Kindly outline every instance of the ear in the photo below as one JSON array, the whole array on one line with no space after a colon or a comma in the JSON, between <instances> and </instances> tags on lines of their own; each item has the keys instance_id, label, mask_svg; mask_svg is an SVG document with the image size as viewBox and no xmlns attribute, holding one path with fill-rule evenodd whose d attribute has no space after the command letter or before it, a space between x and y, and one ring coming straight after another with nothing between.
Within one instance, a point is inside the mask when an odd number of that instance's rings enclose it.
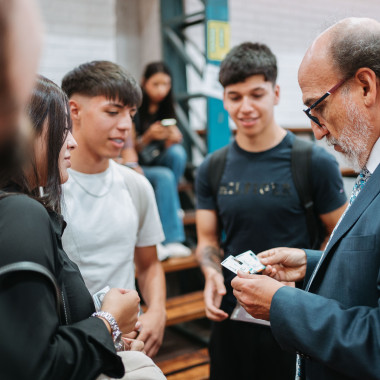
<instances>
[{"instance_id":1,"label":"ear","mask_svg":"<svg viewBox=\"0 0 380 380\"><path fill-rule=\"evenodd\" d=\"M278 105L280 100L280 87L277 83L274 87L274 92L275 96L274 105Z\"/></svg>"},{"instance_id":2,"label":"ear","mask_svg":"<svg viewBox=\"0 0 380 380\"><path fill-rule=\"evenodd\" d=\"M360 87L361 91L361 96L363 100L365 106L370 107L376 104L376 97L378 96L377 91L378 93L377 84L377 78L375 72L371 69L363 67L357 70L354 78L356 82Z\"/></svg>"},{"instance_id":3,"label":"ear","mask_svg":"<svg viewBox=\"0 0 380 380\"><path fill-rule=\"evenodd\" d=\"M73 122L75 122L79 121L80 117L80 106L79 102L73 99L70 99L69 102L70 112Z\"/></svg>"}]
</instances>

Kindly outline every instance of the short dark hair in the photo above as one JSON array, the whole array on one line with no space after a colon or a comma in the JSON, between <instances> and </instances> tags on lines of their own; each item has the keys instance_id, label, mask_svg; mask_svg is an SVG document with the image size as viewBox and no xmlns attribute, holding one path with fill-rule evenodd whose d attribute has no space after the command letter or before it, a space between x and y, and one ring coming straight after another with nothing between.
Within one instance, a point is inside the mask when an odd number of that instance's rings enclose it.
<instances>
[{"instance_id":1,"label":"short dark hair","mask_svg":"<svg viewBox=\"0 0 380 380\"><path fill-rule=\"evenodd\" d=\"M380 29L370 28L356 28L355 25L343 25L338 27L334 30L330 48L330 52L334 65L343 76L344 78L348 79L353 76L354 76L357 70L363 67L367 67L374 71L377 77L380 78Z\"/></svg>"},{"instance_id":2,"label":"short dark hair","mask_svg":"<svg viewBox=\"0 0 380 380\"><path fill-rule=\"evenodd\" d=\"M106 61L94 61L82 64L69 72L65 75L62 81L62 89L70 99L73 94L78 94L92 97L99 96L104 96L111 100L119 100L126 106L134 106L139 107L141 103L142 95L140 86L129 72L121 66L112 62Z\"/></svg>"},{"instance_id":3,"label":"short dark hair","mask_svg":"<svg viewBox=\"0 0 380 380\"><path fill-rule=\"evenodd\" d=\"M236 83L243 82L248 78L254 75L263 75L266 81L270 81L275 85L277 77L277 61L275 56L266 44L246 42L235 47L230 51L222 62L220 67L219 80L223 87Z\"/></svg>"}]
</instances>

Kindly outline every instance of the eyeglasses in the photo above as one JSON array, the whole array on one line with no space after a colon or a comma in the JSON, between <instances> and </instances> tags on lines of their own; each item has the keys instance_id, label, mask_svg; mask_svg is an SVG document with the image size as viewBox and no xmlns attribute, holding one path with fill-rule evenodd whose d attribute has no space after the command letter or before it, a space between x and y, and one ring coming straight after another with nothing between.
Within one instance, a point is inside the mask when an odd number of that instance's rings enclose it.
<instances>
[{"instance_id":1,"label":"eyeglasses","mask_svg":"<svg viewBox=\"0 0 380 380\"><path fill-rule=\"evenodd\" d=\"M322 126L317 117L310 114L311 110L315 108L317 106L323 101L330 95L334 93L339 87L345 83L347 79L343 79L337 84L328 91L320 98L308 108L304 110L303 110L308 117L315 123L320 127L322 127Z\"/></svg>"}]
</instances>

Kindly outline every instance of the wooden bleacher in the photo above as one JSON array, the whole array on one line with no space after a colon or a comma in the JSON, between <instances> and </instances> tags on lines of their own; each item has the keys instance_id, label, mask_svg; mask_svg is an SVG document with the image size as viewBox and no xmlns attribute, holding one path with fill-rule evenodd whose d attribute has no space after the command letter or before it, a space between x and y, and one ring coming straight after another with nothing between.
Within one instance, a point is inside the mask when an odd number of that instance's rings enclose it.
<instances>
[{"instance_id":1,"label":"wooden bleacher","mask_svg":"<svg viewBox=\"0 0 380 380\"><path fill-rule=\"evenodd\" d=\"M199 265L194 253L193 252L190 256L186 257L176 257L170 258L166 260L161 263L163 267L165 273L168 273L190 269L198 267Z\"/></svg>"},{"instance_id":2,"label":"wooden bleacher","mask_svg":"<svg viewBox=\"0 0 380 380\"><path fill-rule=\"evenodd\" d=\"M166 326L169 326L206 317L205 308L203 296L203 291L198 291L170 298L167 300L166 305L167 317Z\"/></svg>"},{"instance_id":3,"label":"wooden bleacher","mask_svg":"<svg viewBox=\"0 0 380 380\"><path fill-rule=\"evenodd\" d=\"M205 380L209 378L209 357L207 348L203 348L199 350L178 356L174 355L172 358L156 362L163 372L168 380ZM203 291L197 291L168 298L166 302L166 309L167 317L166 326L168 327L199 319L205 317L205 309L203 295ZM163 267L165 274L178 272L199 267L194 251L189 257L175 257L167 259L161 263ZM142 308L144 312L146 308L143 304Z\"/></svg>"},{"instance_id":4,"label":"wooden bleacher","mask_svg":"<svg viewBox=\"0 0 380 380\"><path fill-rule=\"evenodd\" d=\"M193 353L189 354L182 355L173 359L166 360L157 364L160 368L167 377L168 380L181 380L196 379L201 380L208 379L209 375L209 359L208 352L206 348L204 348Z\"/></svg>"},{"instance_id":5,"label":"wooden bleacher","mask_svg":"<svg viewBox=\"0 0 380 380\"><path fill-rule=\"evenodd\" d=\"M205 317L205 309L203 297L203 291L197 291L173 297L167 299L166 304L167 319L166 326L169 326ZM187 257L170 258L162 262L162 265L165 273L175 272L194 268L199 266L194 253ZM142 305L143 312L146 310L146 306Z\"/></svg>"}]
</instances>

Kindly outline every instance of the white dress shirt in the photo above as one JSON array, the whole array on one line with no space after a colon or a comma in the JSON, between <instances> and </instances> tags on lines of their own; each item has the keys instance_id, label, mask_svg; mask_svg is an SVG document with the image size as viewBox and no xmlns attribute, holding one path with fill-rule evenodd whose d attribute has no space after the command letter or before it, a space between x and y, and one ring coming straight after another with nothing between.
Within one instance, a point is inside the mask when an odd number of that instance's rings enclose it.
<instances>
[{"instance_id":1,"label":"white dress shirt","mask_svg":"<svg viewBox=\"0 0 380 380\"><path fill-rule=\"evenodd\" d=\"M377 141L374 145L371 152L368 160L366 166L370 173L373 174L380 162L380 139L379 137Z\"/></svg>"}]
</instances>

